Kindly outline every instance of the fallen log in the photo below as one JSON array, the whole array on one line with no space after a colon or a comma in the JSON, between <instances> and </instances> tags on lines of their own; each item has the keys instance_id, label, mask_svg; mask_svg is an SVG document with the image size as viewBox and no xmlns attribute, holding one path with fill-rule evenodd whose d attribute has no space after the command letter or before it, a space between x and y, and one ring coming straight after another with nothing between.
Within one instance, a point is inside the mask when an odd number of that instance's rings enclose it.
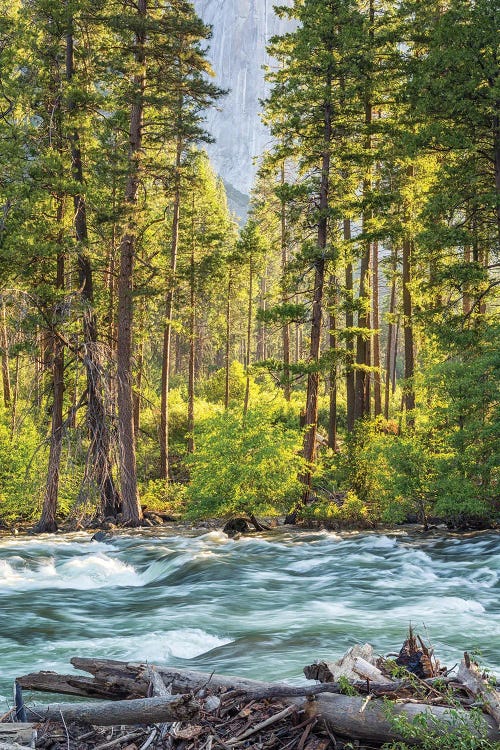
<instances>
[{"instance_id":1,"label":"fallen log","mask_svg":"<svg viewBox=\"0 0 500 750\"><path fill-rule=\"evenodd\" d=\"M52 672L44 672L29 674L17 679L25 689L45 692L75 695L83 697L100 697L110 700L121 700L152 695L162 695L158 689L159 681L164 685L173 674L172 670L162 672L167 668L155 667L152 678L151 667L141 664L132 665L124 663L124 668L129 675L134 668L137 674L136 682L127 677L121 689L117 675L116 665L122 662L112 662L116 682L107 693L107 683L102 679L57 674ZM223 678L218 674L217 689L225 689L236 695L244 695L253 700L292 697L309 697L325 693L342 693L346 686L338 682L326 682L322 684L293 686L285 683L262 682L237 678ZM350 682L351 686L360 693L370 693L375 696L389 695L414 688L414 683L410 680L401 680L378 683L365 680ZM184 670L179 669L171 689L170 684L165 694L182 693L185 686L193 685L192 678L199 687L206 687L207 677L205 673L190 672L191 679L183 680L181 673L185 674ZM421 681L422 688L454 683L450 678L433 678ZM104 665L100 665L100 672L104 671ZM214 686L209 682L208 687ZM79 662L83 660L74 659Z\"/></svg>"},{"instance_id":2,"label":"fallen log","mask_svg":"<svg viewBox=\"0 0 500 750\"><path fill-rule=\"evenodd\" d=\"M493 718L500 727L500 693L485 680L481 674L477 666L470 659L466 652L458 670L457 680L463 684L465 688L471 692L475 697L479 697L483 703L485 709Z\"/></svg>"},{"instance_id":3,"label":"fallen log","mask_svg":"<svg viewBox=\"0 0 500 750\"><path fill-rule=\"evenodd\" d=\"M119 680L101 680L94 677L81 676L75 674L63 675L50 671L43 671L36 673L32 673L19 677L16 681L22 689L91 698L102 698L110 700L119 700L137 697L146 697L146 693L135 691L135 681L124 678Z\"/></svg>"},{"instance_id":4,"label":"fallen log","mask_svg":"<svg viewBox=\"0 0 500 750\"><path fill-rule=\"evenodd\" d=\"M404 717L409 721L423 715L427 720L428 727L437 732L448 733L458 726L466 727L473 733L478 732L466 710L415 702L387 704L377 699L372 700L366 705L365 697L333 694L331 685L313 686L319 688L316 700L296 695L280 696L286 703L293 704L306 711L310 716L322 719L332 731L349 738L370 741L388 742L402 740L389 716ZM252 698L269 689L270 683L244 678L177 669L164 666L156 666L155 669L174 693L196 693L202 691L240 691ZM79 658L70 660L74 666L102 676L108 669L116 675L122 669L128 674L145 675L148 668L141 664L119 662L112 660ZM491 740L500 740L500 732L495 722L490 717L484 716L485 735ZM298 689L291 686L271 684L273 691L280 687L284 692ZM390 686L378 686L386 692Z\"/></svg>"},{"instance_id":5,"label":"fallen log","mask_svg":"<svg viewBox=\"0 0 500 750\"><path fill-rule=\"evenodd\" d=\"M324 694L308 705L310 714L321 718L334 733L354 739L381 743L404 740L409 744L420 744L418 739L406 739L398 733L394 720L404 718L408 723L418 719L420 732L424 727L440 736L449 735L455 729L467 729L473 736L478 736L477 728L465 710L419 703L386 703L379 700L371 700L367 705L365 698L356 696L352 697L340 695ZM484 716L484 733L490 741L499 741L500 733L491 718Z\"/></svg>"},{"instance_id":6,"label":"fallen log","mask_svg":"<svg viewBox=\"0 0 500 750\"><path fill-rule=\"evenodd\" d=\"M31 721L44 721L48 719L58 721L63 717L65 721L77 721L99 726L127 725L136 724L150 724L179 721L189 721L196 718L199 714L200 707L198 702L194 701L189 695L149 698L99 703L65 703L34 706L25 710Z\"/></svg>"}]
</instances>

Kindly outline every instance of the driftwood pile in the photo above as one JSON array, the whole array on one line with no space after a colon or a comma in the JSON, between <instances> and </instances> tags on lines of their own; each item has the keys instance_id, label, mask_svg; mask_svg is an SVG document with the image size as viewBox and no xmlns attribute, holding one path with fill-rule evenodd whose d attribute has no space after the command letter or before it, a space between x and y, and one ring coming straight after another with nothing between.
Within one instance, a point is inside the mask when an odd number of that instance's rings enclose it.
<instances>
[{"instance_id":1,"label":"driftwood pile","mask_svg":"<svg viewBox=\"0 0 500 750\"><path fill-rule=\"evenodd\" d=\"M456 674L442 668L430 649L411 632L401 650L393 659L377 657L369 644L353 647L336 663L314 663L304 669L306 677L318 682L303 686L293 686L142 664L101 659L75 658L71 660L74 667L91 675L42 672L26 675L16 680L16 706L0 720L0 750L24 750L28 747L51 750L232 750L340 750L345 747L378 748L385 743L402 739L396 719L408 721L423 717L432 731L449 734L458 728L468 727L472 733L480 732L493 741L500 741L500 695L466 654ZM70 695L95 700L82 702L24 705L22 689ZM482 729L470 716L471 706L483 711ZM416 738L409 743L419 745Z\"/></svg>"}]
</instances>

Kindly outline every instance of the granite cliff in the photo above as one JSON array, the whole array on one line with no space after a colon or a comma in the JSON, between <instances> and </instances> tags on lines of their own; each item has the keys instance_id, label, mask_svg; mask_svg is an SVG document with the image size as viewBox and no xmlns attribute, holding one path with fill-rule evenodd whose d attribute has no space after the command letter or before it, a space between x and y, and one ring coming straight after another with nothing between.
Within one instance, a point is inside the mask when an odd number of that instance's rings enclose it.
<instances>
[{"instance_id":1,"label":"granite cliff","mask_svg":"<svg viewBox=\"0 0 500 750\"><path fill-rule=\"evenodd\" d=\"M233 197L230 203L239 202L243 204L251 188L255 174L254 160L269 144L269 134L259 119L260 100L265 97L268 88L265 82L262 66L272 62L266 52L266 44L271 35L284 32L286 23L275 16L273 9L273 0L193 0L196 10L206 23L213 27L213 37L210 43L209 57L216 73L218 85L230 91L220 104L220 111L210 111L208 118L208 128L217 142L207 147L215 167L228 185L229 191Z\"/></svg>"}]
</instances>

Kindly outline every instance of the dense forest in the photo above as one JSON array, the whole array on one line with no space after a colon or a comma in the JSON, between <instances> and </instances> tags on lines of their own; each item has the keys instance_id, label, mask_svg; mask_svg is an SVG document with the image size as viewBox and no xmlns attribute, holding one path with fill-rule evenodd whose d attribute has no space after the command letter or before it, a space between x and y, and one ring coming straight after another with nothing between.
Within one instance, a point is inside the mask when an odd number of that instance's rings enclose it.
<instances>
[{"instance_id":1,"label":"dense forest","mask_svg":"<svg viewBox=\"0 0 500 750\"><path fill-rule=\"evenodd\" d=\"M269 516L292 512L293 519L355 525L441 518L455 525L496 522L500 514L500 319L498 314L500 227L500 82L498 52L499 6L491 0L298 0L275 11L289 21L290 32L270 40L269 95L261 107L271 134L269 151L261 155L248 217L239 223L229 210L225 190L203 147L212 140L204 119L210 107L223 106L224 94L207 59L211 31L186 0L0 0L0 343L2 387L0 417L0 520L33 522L38 532L54 532L64 518L75 526L97 519L140 526L145 508L189 519L242 513Z\"/></svg>"}]
</instances>

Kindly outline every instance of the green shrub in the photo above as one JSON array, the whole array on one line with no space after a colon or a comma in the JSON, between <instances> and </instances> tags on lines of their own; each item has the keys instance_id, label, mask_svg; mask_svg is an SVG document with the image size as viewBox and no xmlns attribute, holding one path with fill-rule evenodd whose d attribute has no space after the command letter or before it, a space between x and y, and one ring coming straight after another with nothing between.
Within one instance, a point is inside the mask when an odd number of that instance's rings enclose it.
<instances>
[{"instance_id":1,"label":"green shrub","mask_svg":"<svg viewBox=\"0 0 500 750\"><path fill-rule=\"evenodd\" d=\"M336 526L367 526L370 522L368 508L353 491L349 491L342 502L336 502L332 500L324 499L326 500L319 499L309 506L303 509L303 514L304 518L322 522Z\"/></svg>"},{"instance_id":2,"label":"green shrub","mask_svg":"<svg viewBox=\"0 0 500 750\"><path fill-rule=\"evenodd\" d=\"M205 421L197 438L197 450L190 459L191 483L188 489L188 516L193 517L217 516L234 513L252 513L272 515L289 509L300 495L301 486L297 476L303 468L303 459L298 455L301 445L301 432L287 428L273 418L272 411L260 407L249 411L244 426L241 420L241 414L233 411L218 415Z\"/></svg>"},{"instance_id":3,"label":"green shrub","mask_svg":"<svg viewBox=\"0 0 500 750\"><path fill-rule=\"evenodd\" d=\"M36 516L39 508L39 500L45 478L47 455L47 448L42 444L42 440L32 420L27 415L22 421L12 439L10 432L10 414L5 410L0 410L0 518L4 521L11 521L15 519L21 519L30 520Z\"/></svg>"},{"instance_id":4,"label":"green shrub","mask_svg":"<svg viewBox=\"0 0 500 750\"><path fill-rule=\"evenodd\" d=\"M174 515L178 515L184 512L186 501L186 485L168 481L164 479L156 479L143 483L140 488L140 492L141 504L147 507L148 511L157 512L161 512Z\"/></svg>"},{"instance_id":5,"label":"green shrub","mask_svg":"<svg viewBox=\"0 0 500 750\"><path fill-rule=\"evenodd\" d=\"M234 361L230 363L229 374L229 401L232 406L243 403L245 394L246 384L246 374L244 366L239 361ZM223 368L218 370L206 380L201 389L203 394L208 402L224 404L225 394L225 386L226 370ZM250 379L250 390L252 396L258 389L252 376Z\"/></svg>"}]
</instances>

